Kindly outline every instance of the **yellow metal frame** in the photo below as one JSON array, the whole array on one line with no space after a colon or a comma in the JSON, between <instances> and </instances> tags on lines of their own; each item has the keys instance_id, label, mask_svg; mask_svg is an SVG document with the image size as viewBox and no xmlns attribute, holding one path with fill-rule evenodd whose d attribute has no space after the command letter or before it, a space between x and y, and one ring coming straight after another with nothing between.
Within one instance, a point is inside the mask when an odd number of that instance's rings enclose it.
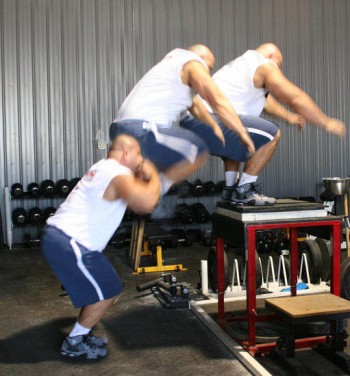
<instances>
[{"instance_id":1,"label":"yellow metal frame","mask_svg":"<svg viewBox=\"0 0 350 376\"><path fill-rule=\"evenodd\" d=\"M167 265L163 265L162 245L158 245L156 246L156 250L154 253L150 248L148 242L149 241L144 241L143 245L145 249L141 252L141 256L149 256L153 257L156 262L156 266L138 267L137 267L135 272L132 274L141 274L153 272L174 271L184 271L188 268L184 268L182 264Z\"/></svg>"}]
</instances>

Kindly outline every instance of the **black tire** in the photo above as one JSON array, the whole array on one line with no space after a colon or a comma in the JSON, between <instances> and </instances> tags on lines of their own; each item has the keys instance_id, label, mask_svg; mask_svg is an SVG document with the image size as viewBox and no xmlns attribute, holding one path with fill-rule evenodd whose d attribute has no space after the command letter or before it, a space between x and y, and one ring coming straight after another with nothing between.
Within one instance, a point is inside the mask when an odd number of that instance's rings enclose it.
<instances>
[{"instance_id":1,"label":"black tire","mask_svg":"<svg viewBox=\"0 0 350 376\"><path fill-rule=\"evenodd\" d=\"M286 273L287 283L290 287L291 281L291 268L290 263L289 256L284 256L284 261ZM284 280L283 269L280 278L281 281L281 276L284 284Z\"/></svg>"},{"instance_id":2,"label":"black tire","mask_svg":"<svg viewBox=\"0 0 350 376\"><path fill-rule=\"evenodd\" d=\"M217 265L217 257L216 248L212 247L209 251L207 258L208 264L208 278L209 284L211 288L214 292L217 292L218 286ZM228 259L226 251L224 250L224 285L225 291L229 284L229 270Z\"/></svg>"},{"instance_id":3,"label":"black tire","mask_svg":"<svg viewBox=\"0 0 350 376\"><path fill-rule=\"evenodd\" d=\"M310 279L310 283L319 283L322 274L323 268L323 261L321 252L320 248L317 243L313 240L308 239L298 244L300 260L303 253L306 253L308 262ZM306 271L304 268L302 275L303 282L307 282Z\"/></svg>"},{"instance_id":4,"label":"black tire","mask_svg":"<svg viewBox=\"0 0 350 376\"><path fill-rule=\"evenodd\" d=\"M345 299L350 300L350 258L348 257L341 262L340 271L340 279L341 289L340 293L341 297Z\"/></svg>"},{"instance_id":5,"label":"black tire","mask_svg":"<svg viewBox=\"0 0 350 376\"><path fill-rule=\"evenodd\" d=\"M324 281L329 281L331 273L330 274L330 269L331 261L330 263L331 256L330 247L326 242L325 240L320 238L316 238L315 241L318 245L320 249L322 256L323 263L323 267L321 276L321 280Z\"/></svg>"},{"instance_id":6,"label":"black tire","mask_svg":"<svg viewBox=\"0 0 350 376\"><path fill-rule=\"evenodd\" d=\"M259 261L259 256L257 251L255 251L255 259L256 277L256 289L259 289L262 285L263 281L263 277L262 266ZM246 280L248 277L248 272L246 275ZM246 271L248 270L246 267ZM245 260L245 257L244 258Z\"/></svg>"}]
</instances>

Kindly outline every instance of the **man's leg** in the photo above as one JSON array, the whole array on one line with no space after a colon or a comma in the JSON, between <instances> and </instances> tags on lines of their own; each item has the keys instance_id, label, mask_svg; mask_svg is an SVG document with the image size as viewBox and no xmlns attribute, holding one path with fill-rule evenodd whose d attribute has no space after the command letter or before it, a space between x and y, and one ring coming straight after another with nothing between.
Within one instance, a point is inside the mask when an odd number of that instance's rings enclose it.
<instances>
[{"instance_id":1,"label":"man's leg","mask_svg":"<svg viewBox=\"0 0 350 376\"><path fill-rule=\"evenodd\" d=\"M80 325L91 330L104 316L108 310L113 304L115 297L101 301L82 307L79 314L78 321Z\"/></svg>"},{"instance_id":2,"label":"man's leg","mask_svg":"<svg viewBox=\"0 0 350 376\"><path fill-rule=\"evenodd\" d=\"M268 197L262 194L258 188L257 190L255 183L257 180L260 173L268 163L275 152L280 138L280 132L279 129L274 139L261 147L257 151L253 156L253 157L246 162L241 176L237 185L233 190L233 200L238 203L254 205L273 205L276 201L274 198Z\"/></svg>"}]
</instances>

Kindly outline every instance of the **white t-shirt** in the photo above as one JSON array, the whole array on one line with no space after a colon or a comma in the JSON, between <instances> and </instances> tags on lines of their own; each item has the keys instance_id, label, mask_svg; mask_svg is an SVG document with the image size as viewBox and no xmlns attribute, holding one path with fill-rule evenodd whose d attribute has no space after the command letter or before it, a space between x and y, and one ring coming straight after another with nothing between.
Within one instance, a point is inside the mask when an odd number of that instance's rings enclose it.
<instances>
[{"instance_id":1,"label":"white t-shirt","mask_svg":"<svg viewBox=\"0 0 350 376\"><path fill-rule=\"evenodd\" d=\"M198 61L207 66L205 62L196 53L182 49L174 49L165 56L159 63L149 70L139 82L135 86L125 100L120 109L114 122L125 120L136 119L142 120L164 126L169 128L179 120L181 113L191 107L194 95L196 94L189 85L185 85L181 79L181 72L184 65L188 62L194 60Z\"/></svg>"},{"instance_id":2,"label":"white t-shirt","mask_svg":"<svg viewBox=\"0 0 350 376\"><path fill-rule=\"evenodd\" d=\"M214 74L212 77L228 98L236 111L240 115L245 115L260 116L261 113L265 105L267 90L264 88L258 88L254 87L253 78L258 67L267 63L274 64L272 61L266 58L259 53L253 50L249 50L239 57L225 65ZM208 108L212 113L212 109Z\"/></svg>"},{"instance_id":3,"label":"white t-shirt","mask_svg":"<svg viewBox=\"0 0 350 376\"><path fill-rule=\"evenodd\" d=\"M110 201L103 199L103 195L110 182L115 176L122 175L132 175L132 171L128 168L119 164L115 159L102 159L91 167L62 204L60 206L54 215L47 220L47 224L56 227L91 251L103 251L112 236L118 227L124 215L127 206L126 202L121 199Z\"/></svg>"}]
</instances>

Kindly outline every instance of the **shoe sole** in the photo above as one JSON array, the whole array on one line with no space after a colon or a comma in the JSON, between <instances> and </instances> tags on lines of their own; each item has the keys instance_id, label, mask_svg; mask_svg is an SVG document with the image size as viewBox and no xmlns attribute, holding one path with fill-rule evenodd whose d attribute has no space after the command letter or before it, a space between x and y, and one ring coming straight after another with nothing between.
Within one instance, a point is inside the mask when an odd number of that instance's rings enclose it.
<instances>
[{"instance_id":1,"label":"shoe sole","mask_svg":"<svg viewBox=\"0 0 350 376\"><path fill-rule=\"evenodd\" d=\"M107 354L104 356L98 355L95 357L91 358L90 356L90 359L86 353L79 354L69 353L62 351L60 353L63 357L70 358L81 359L94 360L98 360L106 357L107 355Z\"/></svg>"},{"instance_id":2,"label":"shoe sole","mask_svg":"<svg viewBox=\"0 0 350 376\"><path fill-rule=\"evenodd\" d=\"M259 201L257 204L256 200L253 200L245 202L241 200L237 199L233 199L233 201L237 204L241 205L260 206L272 206L276 203L263 202L259 203Z\"/></svg>"}]
</instances>

